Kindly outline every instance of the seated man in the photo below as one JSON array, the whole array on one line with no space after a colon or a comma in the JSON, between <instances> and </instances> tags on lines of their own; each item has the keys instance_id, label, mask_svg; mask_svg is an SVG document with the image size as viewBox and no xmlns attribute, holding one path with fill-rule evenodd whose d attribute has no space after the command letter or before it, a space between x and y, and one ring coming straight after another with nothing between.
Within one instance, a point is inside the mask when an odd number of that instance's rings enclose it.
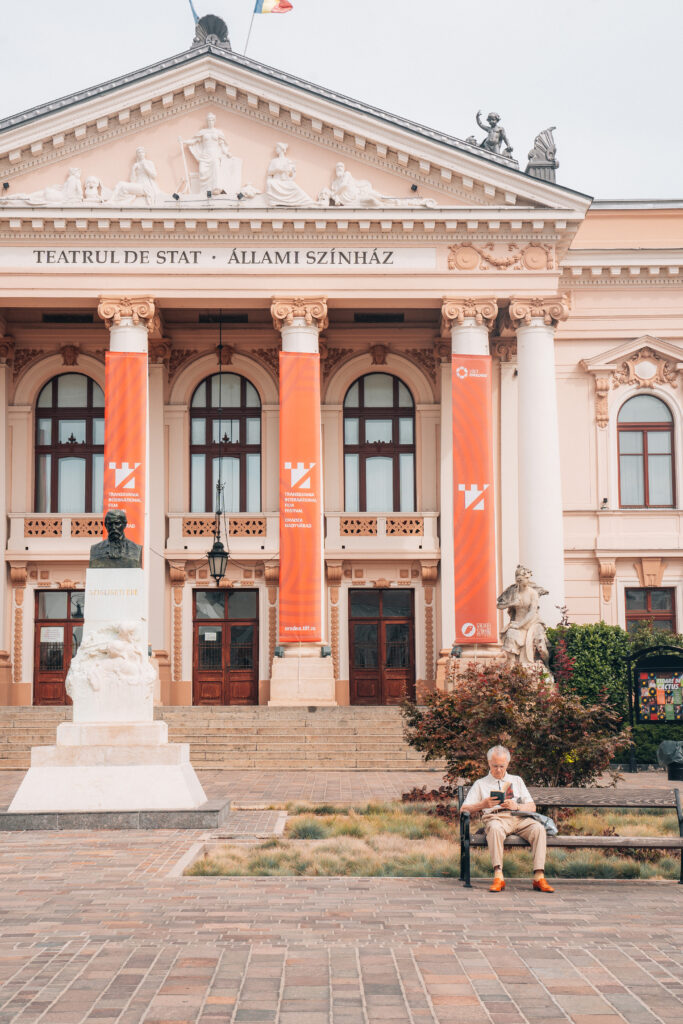
<instances>
[{"instance_id":1,"label":"seated man","mask_svg":"<svg viewBox=\"0 0 683 1024\"><path fill-rule=\"evenodd\" d=\"M554 892L553 888L547 883L544 873L546 850L546 832L544 826L533 818L514 815L510 811L535 812L536 807L522 779L507 772L511 757L509 750L503 746L495 746L486 753L490 770L489 775L476 781L471 787L461 809L474 813L481 812L494 871L494 879L489 891L499 892L506 887L502 868L505 838L511 834L519 835L531 845L533 856L533 889L543 892ZM500 796L491 796L491 792L504 795L501 802Z\"/></svg>"}]
</instances>

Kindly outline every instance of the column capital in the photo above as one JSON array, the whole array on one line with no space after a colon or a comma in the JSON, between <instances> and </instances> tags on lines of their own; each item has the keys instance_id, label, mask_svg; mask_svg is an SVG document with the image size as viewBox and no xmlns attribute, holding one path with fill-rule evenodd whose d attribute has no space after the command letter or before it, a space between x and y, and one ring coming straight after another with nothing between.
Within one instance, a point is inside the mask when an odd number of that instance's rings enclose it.
<instances>
[{"instance_id":1,"label":"column capital","mask_svg":"<svg viewBox=\"0 0 683 1024\"><path fill-rule=\"evenodd\" d=\"M565 295L541 298L511 298L508 313L511 322L514 327L527 326L535 319L542 319L545 325L555 327L559 321L567 320L569 313L569 297Z\"/></svg>"},{"instance_id":2,"label":"column capital","mask_svg":"<svg viewBox=\"0 0 683 1024\"><path fill-rule=\"evenodd\" d=\"M109 329L120 324L121 318L130 318L136 326L142 322L149 333L153 332L159 325L158 317L155 313L155 303L153 298L148 296L130 297L119 297L101 296L98 305L98 314Z\"/></svg>"},{"instance_id":3,"label":"column capital","mask_svg":"<svg viewBox=\"0 0 683 1024\"><path fill-rule=\"evenodd\" d=\"M442 337L448 337L453 327L460 326L468 319L473 319L477 325L484 325L490 331L498 312L498 306L496 300L492 298L452 298L444 297L442 307Z\"/></svg>"},{"instance_id":4,"label":"column capital","mask_svg":"<svg viewBox=\"0 0 683 1024\"><path fill-rule=\"evenodd\" d=\"M329 325L327 313L327 297L316 297L310 298L296 297L294 298L273 298L271 306L271 313L275 329L280 331L285 326L291 326L296 318L304 319L307 326L315 326L319 332L326 329Z\"/></svg>"}]
</instances>

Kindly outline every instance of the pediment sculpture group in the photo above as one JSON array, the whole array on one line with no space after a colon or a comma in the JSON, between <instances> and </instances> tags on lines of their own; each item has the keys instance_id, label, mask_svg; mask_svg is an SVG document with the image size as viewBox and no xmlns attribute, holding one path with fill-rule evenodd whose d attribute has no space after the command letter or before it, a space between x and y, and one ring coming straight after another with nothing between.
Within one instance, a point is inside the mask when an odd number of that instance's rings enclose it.
<instances>
[{"instance_id":1,"label":"pediment sculpture group","mask_svg":"<svg viewBox=\"0 0 683 1024\"><path fill-rule=\"evenodd\" d=\"M208 114L206 124L189 139L178 138L185 174L174 193L165 193L159 185L156 166L142 145L137 148L128 179L119 181L109 187L97 175L89 175L83 180L80 167L69 168L65 182L30 193L19 193L0 200L3 206L59 206L82 205L143 206L205 202L228 206L314 208L338 207L379 208L389 207L404 208L436 207L435 200L417 197L402 198L384 195L375 189L369 181L355 178L342 162L336 163L332 181L313 198L296 181L296 162L288 155L289 145L285 142L277 142L266 172L263 189L243 181L243 160L231 154L224 132L216 127L216 115Z\"/></svg>"}]
</instances>

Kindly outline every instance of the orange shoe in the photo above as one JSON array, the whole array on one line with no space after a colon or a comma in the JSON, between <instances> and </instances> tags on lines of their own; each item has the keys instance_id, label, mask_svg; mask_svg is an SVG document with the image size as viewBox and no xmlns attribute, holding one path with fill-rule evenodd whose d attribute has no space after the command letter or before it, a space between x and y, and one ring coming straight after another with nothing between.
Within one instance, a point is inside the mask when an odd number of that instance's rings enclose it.
<instances>
[{"instance_id":1,"label":"orange shoe","mask_svg":"<svg viewBox=\"0 0 683 1024\"><path fill-rule=\"evenodd\" d=\"M549 885L545 877L541 877L540 879L533 881L533 889L540 892L551 893L555 891L554 888Z\"/></svg>"},{"instance_id":2,"label":"orange shoe","mask_svg":"<svg viewBox=\"0 0 683 1024\"><path fill-rule=\"evenodd\" d=\"M489 891L494 892L499 892L505 889L506 884L504 879L496 877L493 881L492 885L490 886Z\"/></svg>"}]
</instances>

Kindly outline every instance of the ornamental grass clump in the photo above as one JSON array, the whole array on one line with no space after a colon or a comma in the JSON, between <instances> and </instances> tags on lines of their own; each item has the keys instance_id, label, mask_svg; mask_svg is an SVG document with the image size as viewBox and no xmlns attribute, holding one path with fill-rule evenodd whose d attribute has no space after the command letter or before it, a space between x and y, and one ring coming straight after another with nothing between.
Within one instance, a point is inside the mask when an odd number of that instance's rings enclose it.
<instances>
[{"instance_id":1,"label":"ornamental grass clump","mask_svg":"<svg viewBox=\"0 0 683 1024\"><path fill-rule=\"evenodd\" d=\"M424 754L427 760L445 758L447 765L447 780L452 787L460 779L472 780L487 775L486 751L492 746L503 743L512 752L512 770L522 775L528 784L547 786L584 786L593 783L608 769L616 751L630 745L630 731L623 727L621 716L612 706L606 695L599 694L592 703L585 703L574 693L556 689L549 679L516 665L471 663L457 681L452 693L435 692L428 695L423 706L408 702L403 705L406 738L409 744Z\"/></svg>"}]
</instances>

